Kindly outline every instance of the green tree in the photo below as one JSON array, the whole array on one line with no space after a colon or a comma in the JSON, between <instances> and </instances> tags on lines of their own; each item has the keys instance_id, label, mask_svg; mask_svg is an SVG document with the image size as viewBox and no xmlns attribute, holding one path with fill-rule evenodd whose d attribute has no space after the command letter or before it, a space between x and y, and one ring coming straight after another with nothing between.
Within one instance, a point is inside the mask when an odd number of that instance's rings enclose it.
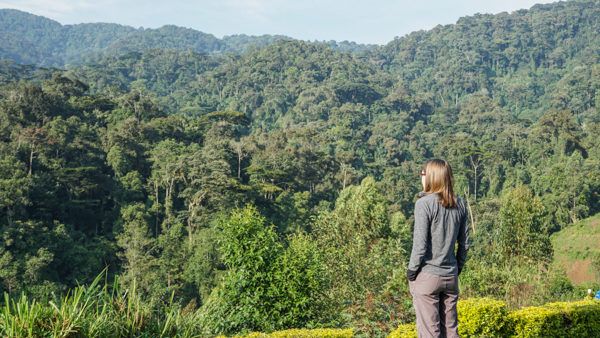
<instances>
[{"instance_id":1,"label":"green tree","mask_svg":"<svg viewBox=\"0 0 600 338\"><path fill-rule=\"evenodd\" d=\"M331 281L325 272L325 268L321 253L310 237L304 234L298 234L291 236L286 249L277 236L274 225L268 225L265 218L259 214L255 207L247 206L243 209L234 210L229 217L220 221L218 226L221 231L219 245L223 262L227 265L228 271L220 284L215 288L202 308L200 322L207 334L258 331L266 332L285 328L322 326L338 320L339 311L327 294Z\"/></svg>"},{"instance_id":2,"label":"green tree","mask_svg":"<svg viewBox=\"0 0 600 338\"><path fill-rule=\"evenodd\" d=\"M405 274L405 266L398 263L406 260L401 244L399 224L395 224L394 232L389 221L386 202L378 190L372 177L367 177L358 185L348 187L342 191L336 201L334 210L320 212L315 221L312 233L327 267L327 274L332 281L332 288L328 291L332 299L350 316L353 327L363 334L371 336L381 334L380 329L389 325L390 311L396 318L404 316L403 312L407 310L402 308L399 304L402 294L406 291L403 286L398 287L398 278ZM395 218L395 222L401 221Z\"/></svg>"},{"instance_id":3,"label":"green tree","mask_svg":"<svg viewBox=\"0 0 600 338\"><path fill-rule=\"evenodd\" d=\"M516 262L520 264L534 263L538 262L549 263L552 259L552 247L549 239L548 230L548 226L546 223L545 210L539 197L533 195L532 191L527 186L521 185L506 191L502 197L498 220L498 246L502 261L507 263Z\"/></svg>"},{"instance_id":4,"label":"green tree","mask_svg":"<svg viewBox=\"0 0 600 338\"><path fill-rule=\"evenodd\" d=\"M214 334L222 333L227 334L244 331L270 331L276 328L277 318L274 306L278 297L270 291L275 279L274 270L278 258L284 250L279 241L273 225L266 224L265 220L254 207L248 206L243 209L232 212L229 218L222 219L217 226L221 229L219 244L222 259L229 269L221 284L214 289L209 298L202 308L201 323L207 333Z\"/></svg>"},{"instance_id":5,"label":"green tree","mask_svg":"<svg viewBox=\"0 0 600 338\"><path fill-rule=\"evenodd\" d=\"M161 283L157 268L158 264L156 257L157 251L157 245L156 240L150 236L149 212L143 204L138 203L125 206L121 209L121 217L120 226L115 229L119 232L116 235L117 243L122 251L119 255L123 263L123 272L121 280L125 287L131 287L135 286L145 297L151 296L154 291L163 291L154 289L155 285Z\"/></svg>"}]
</instances>

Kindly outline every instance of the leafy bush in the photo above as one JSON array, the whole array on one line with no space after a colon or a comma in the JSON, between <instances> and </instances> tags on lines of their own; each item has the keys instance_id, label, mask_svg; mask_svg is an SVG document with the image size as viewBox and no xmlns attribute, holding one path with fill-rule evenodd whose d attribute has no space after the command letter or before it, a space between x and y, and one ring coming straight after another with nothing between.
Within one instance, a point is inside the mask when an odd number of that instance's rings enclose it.
<instances>
[{"instance_id":1,"label":"leafy bush","mask_svg":"<svg viewBox=\"0 0 600 338\"><path fill-rule=\"evenodd\" d=\"M489 298L472 298L464 300L459 300L457 306L459 326L458 324L459 335L465 337L488 337L505 336L509 325L506 320L508 312L506 304L502 301L496 300ZM390 334L388 338L402 338L417 337L416 324L404 324Z\"/></svg>"},{"instance_id":2,"label":"leafy bush","mask_svg":"<svg viewBox=\"0 0 600 338\"><path fill-rule=\"evenodd\" d=\"M525 338L540 337L596 337L600 336L600 302L592 300L585 300L576 302L561 302L549 303L542 306L523 308L510 313L509 319L514 325L513 337Z\"/></svg>"},{"instance_id":3,"label":"leafy bush","mask_svg":"<svg viewBox=\"0 0 600 338\"><path fill-rule=\"evenodd\" d=\"M273 225L267 225L265 220L253 206L248 206L243 209L238 209L219 224L222 231L220 243L223 260L228 266L229 270L222 283L214 290L200 311L200 324L204 329L206 335L215 334L234 334L239 332L258 331L266 332L293 327L308 327L331 326L338 312L324 291L329 288L329 281L326 276L321 255L309 236L300 234L289 237L289 244L286 249L279 240Z\"/></svg>"},{"instance_id":4,"label":"leafy bush","mask_svg":"<svg viewBox=\"0 0 600 338\"><path fill-rule=\"evenodd\" d=\"M507 321L508 310L505 302L489 298L473 298L459 301L457 307L459 325L458 330L460 336L469 337L475 336L480 337L487 337L504 336L508 328L509 324Z\"/></svg>"},{"instance_id":5,"label":"leafy bush","mask_svg":"<svg viewBox=\"0 0 600 338\"><path fill-rule=\"evenodd\" d=\"M234 338L349 338L353 337L353 329L292 329L267 333L254 332L247 335L241 336L237 336Z\"/></svg>"},{"instance_id":6,"label":"leafy bush","mask_svg":"<svg viewBox=\"0 0 600 338\"><path fill-rule=\"evenodd\" d=\"M397 329L390 333L391 334L387 337L390 338L416 338L417 336L416 325L412 323L410 324L404 324L400 325Z\"/></svg>"},{"instance_id":7,"label":"leafy bush","mask_svg":"<svg viewBox=\"0 0 600 338\"><path fill-rule=\"evenodd\" d=\"M508 307L512 309L521 308L527 306L538 306L549 302L562 301L578 301L588 288L596 288L590 282L583 287L573 285L562 268L554 266L546 266L542 263L534 264L496 264L492 262L479 261L472 259L461 274L459 283L461 287L461 299L488 297L505 301Z\"/></svg>"},{"instance_id":8,"label":"leafy bush","mask_svg":"<svg viewBox=\"0 0 600 338\"><path fill-rule=\"evenodd\" d=\"M218 225L221 232L219 243L223 261L229 269L222 283L213 290L207 301L202 308L201 324L206 330L205 334L230 334L246 331L269 331L275 329L273 321L268 319L274 315L274 306L276 299L269 289L274 283L274 276L273 271L279 255L283 252L283 248L272 225L267 225L265 220L254 207L249 206L232 212L230 216L221 220Z\"/></svg>"},{"instance_id":9,"label":"leafy bush","mask_svg":"<svg viewBox=\"0 0 600 338\"><path fill-rule=\"evenodd\" d=\"M559 302L549 303L542 306L532 306L509 312L504 302L488 298L472 298L459 301L457 305L458 309L459 333L460 337L513 337L517 338L560 337L600 337L600 301L588 300L573 302ZM387 337L390 338L410 338L417 337L416 325L413 323L401 325Z\"/></svg>"},{"instance_id":10,"label":"leafy bush","mask_svg":"<svg viewBox=\"0 0 600 338\"><path fill-rule=\"evenodd\" d=\"M289 238L289 245L278 260L273 273L274 282L270 289L271 293L277 298L277 302L273 305L277 319L278 328L301 327L307 328L324 326L333 326L339 311L330 297L325 293L330 287L331 283L326 274L322 256L314 242L306 234L295 234Z\"/></svg>"},{"instance_id":11,"label":"leafy bush","mask_svg":"<svg viewBox=\"0 0 600 338\"><path fill-rule=\"evenodd\" d=\"M562 320L560 317L560 311L556 309L549 309L542 306L540 307L529 307L521 309L510 314L510 319L514 324L514 336L519 337L541 337L550 332L559 332L562 328Z\"/></svg>"}]
</instances>

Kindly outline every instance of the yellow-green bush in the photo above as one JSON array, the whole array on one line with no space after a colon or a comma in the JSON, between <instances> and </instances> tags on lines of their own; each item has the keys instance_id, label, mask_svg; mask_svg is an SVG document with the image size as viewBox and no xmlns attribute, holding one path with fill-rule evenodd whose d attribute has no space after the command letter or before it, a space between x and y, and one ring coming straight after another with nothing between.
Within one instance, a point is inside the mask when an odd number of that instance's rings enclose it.
<instances>
[{"instance_id":1,"label":"yellow-green bush","mask_svg":"<svg viewBox=\"0 0 600 338\"><path fill-rule=\"evenodd\" d=\"M542 306L528 307L509 312L504 302L488 298L473 298L459 301L457 307L459 324L458 328L460 337L512 337L516 338L587 337L600 337L600 301L594 300L586 300L574 302L561 302L549 303ZM401 325L387 337L389 338L412 338L417 337L415 323Z\"/></svg>"},{"instance_id":2,"label":"yellow-green bush","mask_svg":"<svg viewBox=\"0 0 600 338\"><path fill-rule=\"evenodd\" d=\"M459 326L458 327L460 337L492 337L505 336L509 326L507 319L508 311L505 303L500 301L489 298L473 298L459 301L457 306ZM410 338L417 337L416 324L402 324L387 337L389 338Z\"/></svg>"},{"instance_id":3,"label":"yellow-green bush","mask_svg":"<svg viewBox=\"0 0 600 338\"><path fill-rule=\"evenodd\" d=\"M416 325L412 323L410 324L404 324L400 325L397 329L390 333L391 334L387 337L390 338L417 338L417 334Z\"/></svg>"},{"instance_id":4,"label":"yellow-green bush","mask_svg":"<svg viewBox=\"0 0 600 338\"><path fill-rule=\"evenodd\" d=\"M592 300L585 300L576 302L563 302L549 303L542 306L530 307L523 308L510 313L509 319L513 324L513 337L525 338L542 337L600 337L600 302Z\"/></svg>"},{"instance_id":5,"label":"yellow-green bush","mask_svg":"<svg viewBox=\"0 0 600 338\"><path fill-rule=\"evenodd\" d=\"M567 332L569 337L600 337L600 301L590 300L583 300L585 301L573 302L561 302L545 304L548 307L560 309L567 321Z\"/></svg>"},{"instance_id":6,"label":"yellow-green bush","mask_svg":"<svg viewBox=\"0 0 600 338\"><path fill-rule=\"evenodd\" d=\"M505 302L489 298L471 298L464 300L459 300L457 307L459 325L458 326L459 335L462 337L493 337L506 336L506 332L510 329L507 320L508 310Z\"/></svg>"},{"instance_id":7,"label":"yellow-green bush","mask_svg":"<svg viewBox=\"0 0 600 338\"><path fill-rule=\"evenodd\" d=\"M517 310L511 313L509 320L514 324L513 333L513 337L545 337L547 333L560 331L562 328L562 318L560 318L560 311L555 309L548 309L541 306L539 307L528 307Z\"/></svg>"},{"instance_id":8,"label":"yellow-green bush","mask_svg":"<svg viewBox=\"0 0 600 338\"><path fill-rule=\"evenodd\" d=\"M270 333L266 333L254 332L244 336L236 336L236 338L349 338L353 337L353 329L349 328L350 329L292 329L277 331Z\"/></svg>"}]
</instances>

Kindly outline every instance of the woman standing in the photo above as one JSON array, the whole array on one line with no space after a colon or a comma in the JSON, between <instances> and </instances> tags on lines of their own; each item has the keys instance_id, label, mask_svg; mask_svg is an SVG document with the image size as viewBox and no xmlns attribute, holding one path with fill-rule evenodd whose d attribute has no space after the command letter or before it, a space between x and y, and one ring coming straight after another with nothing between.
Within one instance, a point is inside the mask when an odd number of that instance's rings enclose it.
<instances>
[{"instance_id":1,"label":"woman standing","mask_svg":"<svg viewBox=\"0 0 600 338\"><path fill-rule=\"evenodd\" d=\"M453 179L451 167L446 160L433 159L427 162L421 172L423 190L415 204L415 219L412 250L407 272L407 276L416 314L417 333L419 337L458 337L456 305L459 293L458 278L466 260L469 243L468 211L462 198L455 196L453 192ZM455 255L455 245L458 241L458 248Z\"/></svg>"}]
</instances>

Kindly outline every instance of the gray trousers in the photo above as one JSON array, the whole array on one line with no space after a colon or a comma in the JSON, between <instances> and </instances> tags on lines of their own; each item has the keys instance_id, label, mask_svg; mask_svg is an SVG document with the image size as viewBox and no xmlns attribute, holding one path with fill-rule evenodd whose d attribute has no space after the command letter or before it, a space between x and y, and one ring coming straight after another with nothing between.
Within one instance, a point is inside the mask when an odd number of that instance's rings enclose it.
<instances>
[{"instance_id":1,"label":"gray trousers","mask_svg":"<svg viewBox=\"0 0 600 338\"><path fill-rule=\"evenodd\" d=\"M444 337L453 338L458 337L457 326L458 328L456 306L459 292L458 283L458 276L440 276L423 272L421 271L417 276L415 281L409 281L409 288L413 298L413 303L416 314L416 325L419 338Z\"/></svg>"}]
</instances>

